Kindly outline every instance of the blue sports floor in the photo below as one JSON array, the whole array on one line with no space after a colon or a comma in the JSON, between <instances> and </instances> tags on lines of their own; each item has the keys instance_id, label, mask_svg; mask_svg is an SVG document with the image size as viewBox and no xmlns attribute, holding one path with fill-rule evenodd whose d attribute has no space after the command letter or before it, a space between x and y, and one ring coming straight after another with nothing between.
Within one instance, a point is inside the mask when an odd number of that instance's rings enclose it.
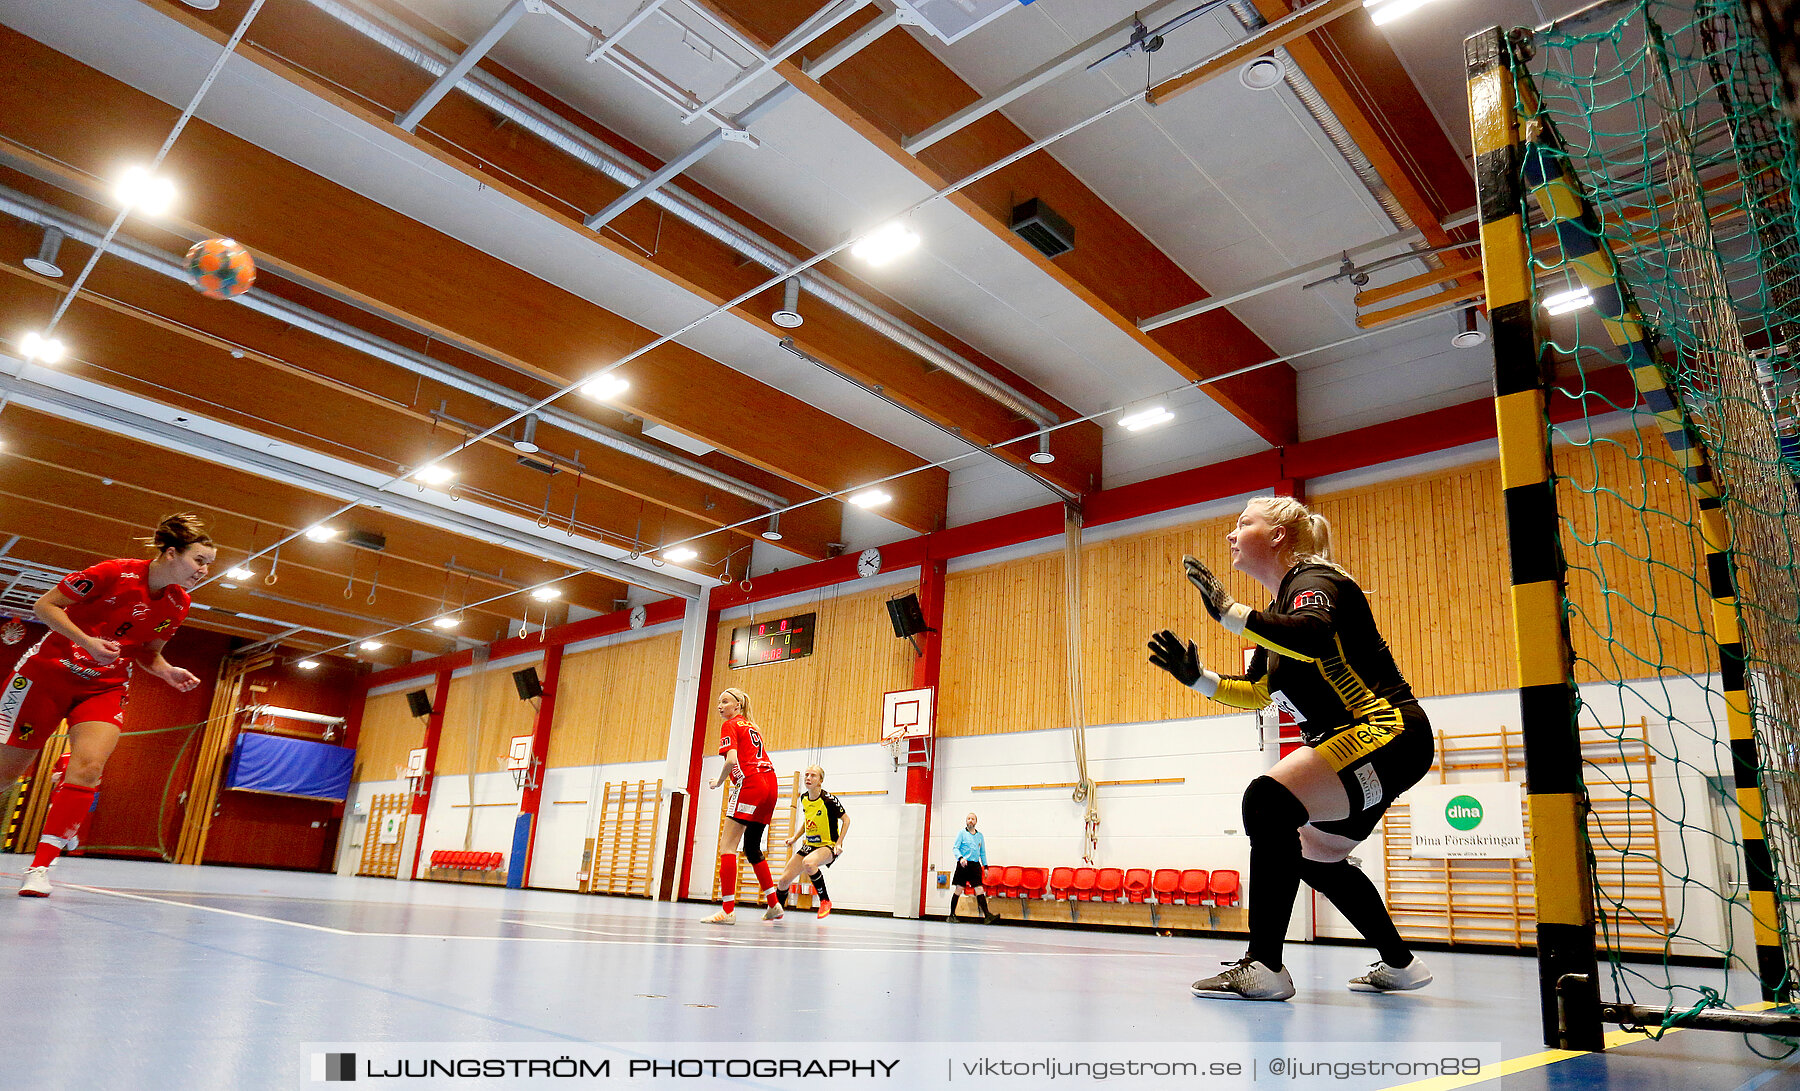
<instances>
[{"instance_id":1,"label":"blue sports floor","mask_svg":"<svg viewBox=\"0 0 1800 1091\"><path fill-rule=\"evenodd\" d=\"M1222 1057L1249 1044L1267 1055L1356 1046L1391 1060L1431 1043L1490 1042L1512 1070L1498 1079L1346 1079L1331 1075L1108 1080L1129 1087L1667 1088L1694 1091L1800 1088L1800 1056L1769 1061L1786 1047L1771 1040L1695 1030L1546 1062L1537 1021L1535 963L1522 957L1425 952L1437 981L1417 994L1367 995L1344 988L1373 956L1357 947L1291 944L1287 960L1301 992L1288 1003L1239 1003L1193 999L1186 985L1241 953L1241 941L919 921L840 913L822 922L799 911L772 925L749 911L730 929L698 923L710 907L534 891L78 858L58 862L52 898L24 899L11 895L25 858L0 859L0 940L9 954L2 972L5 1086L25 1088L321 1088L321 1043L345 1050L381 1043L541 1044L545 1058L599 1043L638 1057L668 1043L914 1044L953 1043L1016 1055L1164 1048ZM1049 1078L981 1078L940 1059L894 1073L738 1080L748 1087L1047 1087ZM728 1077L626 1079L616 1066L606 1079L387 1078L394 1086L729 1086Z\"/></svg>"}]
</instances>

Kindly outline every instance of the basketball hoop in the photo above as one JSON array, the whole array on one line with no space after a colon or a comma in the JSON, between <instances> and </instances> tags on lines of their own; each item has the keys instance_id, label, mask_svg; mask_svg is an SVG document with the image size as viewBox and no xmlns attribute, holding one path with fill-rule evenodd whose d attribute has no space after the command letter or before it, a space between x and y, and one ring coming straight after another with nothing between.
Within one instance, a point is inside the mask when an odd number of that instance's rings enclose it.
<instances>
[{"instance_id":1,"label":"basketball hoop","mask_svg":"<svg viewBox=\"0 0 1800 1091\"><path fill-rule=\"evenodd\" d=\"M934 720L933 703L934 689L927 688L889 692L884 695L880 743L888 749L896 773L902 768L915 766L930 767ZM915 740L920 744L916 752L913 747Z\"/></svg>"},{"instance_id":2,"label":"basketball hoop","mask_svg":"<svg viewBox=\"0 0 1800 1091\"><path fill-rule=\"evenodd\" d=\"M512 773L513 782L516 790L523 791L529 786L536 788L536 778L532 776L533 769L540 762L532 752L533 735L513 736L505 764L508 771Z\"/></svg>"},{"instance_id":3,"label":"basketball hoop","mask_svg":"<svg viewBox=\"0 0 1800 1091\"><path fill-rule=\"evenodd\" d=\"M399 769L399 778L407 781L410 796L415 797L421 794L421 785L424 777L427 752L424 748L410 750L408 763Z\"/></svg>"}]
</instances>

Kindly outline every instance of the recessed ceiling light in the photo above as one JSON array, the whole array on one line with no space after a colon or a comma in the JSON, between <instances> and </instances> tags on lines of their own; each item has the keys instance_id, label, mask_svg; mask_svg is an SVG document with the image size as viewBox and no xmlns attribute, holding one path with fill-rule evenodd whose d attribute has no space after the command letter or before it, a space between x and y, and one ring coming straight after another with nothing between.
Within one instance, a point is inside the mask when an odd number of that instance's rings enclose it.
<instances>
[{"instance_id":1,"label":"recessed ceiling light","mask_svg":"<svg viewBox=\"0 0 1800 1091\"><path fill-rule=\"evenodd\" d=\"M1271 89L1281 84L1286 76L1285 66L1279 58L1273 55L1266 55L1255 58L1240 68L1238 75L1241 84L1247 89L1259 91Z\"/></svg>"},{"instance_id":2,"label":"recessed ceiling light","mask_svg":"<svg viewBox=\"0 0 1800 1091\"><path fill-rule=\"evenodd\" d=\"M251 579L255 574L251 569L240 566L229 569L226 574L229 578L241 581Z\"/></svg>"},{"instance_id":3,"label":"recessed ceiling light","mask_svg":"<svg viewBox=\"0 0 1800 1091\"><path fill-rule=\"evenodd\" d=\"M1174 419L1174 415L1163 407L1158 405L1127 416L1122 416L1119 420L1120 425L1130 431L1141 431Z\"/></svg>"},{"instance_id":4,"label":"recessed ceiling light","mask_svg":"<svg viewBox=\"0 0 1800 1091\"><path fill-rule=\"evenodd\" d=\"M612 373L600 376L588 382L581 387L581 392L586 396L599 401L609 400L623 393L631 385L627 379Z\"/></svg>"},{"instance_id":5,"label":"recessed ceiling light","mask_svg":"<svg viewBox=\"0 0 1800 1091\"><path fill-rule=\"evenodd\" d=\"M849 503L865 508L871 508L885 504L892 500L892 495L878 488L871 488L855 494L848 498Z\"/></svg>"},{"instance_id":6,"label":"recessed ceiling light","mask_svg":"<svg viewBox=\"0 0 1800 1091\"><path fill-rule=\"evenodd\" d=\"M370 652L379 650L384 646L382 642L373 640L364 640L359 645L360 650Z\"/></svg>"},{"instance_id":7,"label":"recessed ceiling light","mask_svg":"<svg viewBox=\"0 0 1800 1091\"><path fill-rule=\"evenodd\" d=\"M335 528L327 526L315 526L307 529L303 534L307 539L316 542L325 542L335 537L338 532Z\"/></svg>"},{"instance_id":8,"label":"recessed ceiling light","mask_svg":"<svg viewBox=\"0 0 1800 1091\"><path fill-rule=\"evenodd\" d=\"M24 334L20 342L20 353L27 359L46 364L54 364L60 362L66 351L64 343L57 338L44 336L35 331L29 331Z\"/></svg>"},{"instance_id":9,"label":"recessed ceiling light","mask_svg":"<svg viewBox=\"0 0 1800 1091\"><path fill-rule=\"evenodd\" d=\"M167 212L174 202L175 190L174 183L167 178L151 174L145 167L135 166L126 170L115 186L114 197L122 207L150 216L159 216Z\"/></svg>"},{"instance_id":10,"label":"recessed ceiling light","mask_svg":"<svg viewBox=\"0 0 1800 1091\"><path fill-rule=\"evenodd\" d=\"M663 551L661 555L664 560L674 563L681 563L695 558L697 554L696 550L683 546L677 546Z\"/></svg>"},{"instance_id":11,"label":"recessed ceiling light","mask_svg":"<svg viewBox=\"0 0 1800 1091\"><path fill-rule=\"evenodd\" d=\"M531 593L532 598L541 602L553 601L560 598L561 590L553 586L545 586L534 589Z\"/></svg>"},{"instance_id":12,"label":"recessed ceiling light","mask_svg":"<svg viewBox=\"0 0 1800 1091\"><path fill-rule=\"evenodd\" d=\"M918 234L899 221L892 221L866 234L850 248L851 255L874 267L879 267L918 247L921 240Z\"/></svg>"},{"instance_id":13,"label":"recessed ceiling light","mask_svg":"<svg viewBox=\"0 0 1800 1091\"><path fill-rule=\"evenodd\" d=\"M421 467L411 475L414 479L426 485L440 485L448 482L456 476L454 471L441 465L434 464Z\"/></svg>"}]
</instances>

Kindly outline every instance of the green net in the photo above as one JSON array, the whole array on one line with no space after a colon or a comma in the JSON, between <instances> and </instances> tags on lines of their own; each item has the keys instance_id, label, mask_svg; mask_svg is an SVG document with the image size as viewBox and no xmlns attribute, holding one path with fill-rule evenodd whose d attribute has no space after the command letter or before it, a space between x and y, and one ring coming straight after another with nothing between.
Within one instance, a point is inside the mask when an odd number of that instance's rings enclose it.
<instances>
[{"instance_id":1,"label":"green net","mask_svg":"<svg viewBox=\"0 0 1800 1091\"><path fill-rule=\"evenodd\" d=\"M1540 348L1580 415L1551 427L1577 684L1596 905L1614 999L1676 1011L1787 998L1800 954L1793 901L1800 888L1796 766L1800 761L1800 492L1800 220L1800 166L1793 123L1775 104L1771 61L1737 4L1610 4L1530 36L1517 32L1514 75L1526 148L1523 164Z\"/></svg>"},{"instance_id":2,"label":"green net","mask_svg":"<svg viewBox=\"0 0 1800 1091\"><path fill-rule=\"evenodd\" d=\"M100 791L104 799L118 798L117 810L109 811L105 823L87 822L78 840L80 851L100 855L153 856L173 862L189 785L193 781L197 743L207 720L170 727L121 732L118 745L107 764L114 791L107 797L105 780ZM4 816L4 832L0 834L0 849L10 852L32 852L36 844L26 813L34 777L27 774L0 788L0 816ZM67 736L59 733L45 744L52 754L62 751ZM39 796L38 811L45 805Z\"/></svg>"}]
</instances>

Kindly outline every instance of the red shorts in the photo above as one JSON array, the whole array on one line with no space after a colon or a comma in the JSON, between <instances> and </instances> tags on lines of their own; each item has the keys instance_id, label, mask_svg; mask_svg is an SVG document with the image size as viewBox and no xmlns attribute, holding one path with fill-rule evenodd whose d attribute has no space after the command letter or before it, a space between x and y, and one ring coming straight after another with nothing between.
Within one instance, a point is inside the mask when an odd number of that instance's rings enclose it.
<instances>
[{"instance_id":1,"label":"red shorts","mask_svg":"<svg viewBox=\"0 0 1800 1091\"><path fill-rule=\"evenodd\" d=\"M726 816L741 823L754 823L766 825L771 821L779 793L779 781L773 772L747 775L741 782L734 783L731 787L726 806Z\"/></svg>"},{"instance_id":2,"label":"red shorts","mask_svg":"<svg viewBox=\"0 0 1800 1091\"><path fill-rule=\"evenodd\" d=\"M128 692L126 683L116 680L96 682L74 677L53 660L41 660L34 656L19 665L0 687L0 744L39 751L65 720L72 724L92 721L105 722L121 727Z\"/></svg>"}]
</instances>

